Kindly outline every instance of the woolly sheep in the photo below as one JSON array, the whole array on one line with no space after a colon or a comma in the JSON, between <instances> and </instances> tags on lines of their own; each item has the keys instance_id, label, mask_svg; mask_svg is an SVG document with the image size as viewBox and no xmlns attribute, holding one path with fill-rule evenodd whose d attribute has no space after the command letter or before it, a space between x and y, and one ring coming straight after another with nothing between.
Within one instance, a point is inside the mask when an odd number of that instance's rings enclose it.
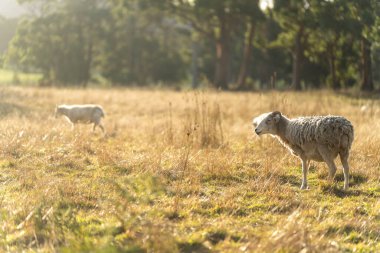
<instances>
[{"instance_id":1,"label":"woolly sheep","mask_svg":"<svg viewBox=\"0 0 380 253\"><path fill-rule=\"evenodd\" d=\"M334 178L336 171L336 166L333 160L339 155L343 166L344 178L344 190L348 189L349 185L349 170L348 159L350 150L354 137L354 130L352 124L346 118L339 116L319 116L301 117L293 119L289 119L277 111L263 114L257 117L252 121L257 135L270 134L278 139L283 145L289 149L292 154L300 158L302 162L302 171L303 175L301 189L307 189L308 185L307 180L307 176L310 160L321 162L325 162L329 168L329 174L330 180Z\"/></svg>"},{"instance_id":2,"label":"woolly sheep","mask_svg":"<svg viewBox=\"0 0 380 253\"><path fill-rule=\"evenodd\" d=\"M94 124L93 127L93 131L95 131L96 127L99 126L104 134L104 128L101 122L101 118L105 116L103 109L100 105L86 104L84 105L60 105L56 107L55 114L56 118L61 115L65 116L72 125L72 129L74 129L75 124L80 123Z\"/></svg>"}]
</instances>

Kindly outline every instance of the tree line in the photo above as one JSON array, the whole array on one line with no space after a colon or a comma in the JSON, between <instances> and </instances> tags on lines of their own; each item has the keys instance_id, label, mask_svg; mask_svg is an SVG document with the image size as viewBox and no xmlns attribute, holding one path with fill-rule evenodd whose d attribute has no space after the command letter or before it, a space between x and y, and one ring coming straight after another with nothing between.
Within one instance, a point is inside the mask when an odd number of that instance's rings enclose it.
<instances>
[{"instance_id":1,"label":"tree line","mask_svg":"<svg viewBox=\"0 0 380 253\"><path fill-rule=\"evenodd\" d=\"M273 0L272 6L264 9L260 0L18 0L33 6L33 13L22 19L4 57L4 65L20 70L42 72L44 84L81 85L102 80L117 85L145 85L160 83L171 85L190 83L195 87L205 84L222 89L245 90L267 88L292 88L296 90L326 87L337 89L355 87L368 91L376 89L380 81L380 3L376 0Z\"/></svg>"}]
</instances>

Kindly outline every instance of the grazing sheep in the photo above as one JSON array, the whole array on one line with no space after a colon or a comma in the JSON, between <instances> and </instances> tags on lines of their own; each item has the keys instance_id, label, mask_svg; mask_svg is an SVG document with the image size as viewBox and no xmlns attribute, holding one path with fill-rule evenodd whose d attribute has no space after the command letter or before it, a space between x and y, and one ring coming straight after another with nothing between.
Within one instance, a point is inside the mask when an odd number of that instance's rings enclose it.
<instances>
[{"instance_id":1,"label":"grazing sheep","mask_svg":"<svg viewBox=\"0 0 380 253\"><path fill-rule=\"evenodd\" d=\"M71 122L73 130L75 124L80 123L94 124L93 131L95 131L96 127L99 126L104 134L104 128L101 122L101 118L105 116L104 112L101 106L97 105L87 104L85 105L60 105L56 107L55 116L56 117L63 115Z\"/></svg>"},{"instance_id":2,"label":"grazing sheep","mask_svg":"<svg viewBox=\"0 0 380 253\"><path fill-rule=\"evenodd\" d=\"M334 160L339 154L344 170L344 190L348 189L349 185L349 171L348 158L350 150L354 137L354 132L352 124L346 118L339 116L319 116L303 117L292 119L287 118L279 112L277 111L260 115L252 121L257 135L270 134L274 136L286 147L290 150L292 154L300 158L302 162L302 168L303 176L301 189L307 189L307 174L309 166L309 161L312 160L320 162L324 161L329 166L329 176L331 180L336 172L336 168Z\"/></svg>"}]
</instances>

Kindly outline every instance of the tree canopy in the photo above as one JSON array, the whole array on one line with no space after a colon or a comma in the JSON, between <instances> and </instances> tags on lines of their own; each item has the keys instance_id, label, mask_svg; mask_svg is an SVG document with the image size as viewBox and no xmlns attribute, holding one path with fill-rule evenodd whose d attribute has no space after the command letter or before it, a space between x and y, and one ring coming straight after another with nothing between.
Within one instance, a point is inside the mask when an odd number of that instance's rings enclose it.
<instances>
[{"instance_id":1,"label":"tree canopy","mask_svg":"<svg viewBox=\"0 0 380 253\"><path fill-rule=\"evenodd\" d=\"M328 87L338 89L356 86L363 90L370 91L380 87L380 3L374 0L273 0L273 8L261 9L260 0L48 0L18 0L34 7L34 14L23 18L17 27L17 31L4 55L6 66L22 70L32 70L42 72L45 83L61 85L85 85L90 82L96 82L98 77L117 85L146 85L159 83L180 85L188 83L209 85L223 89L290 88L297 89ZM4 22L0 19L0 30Z\"/></svg>"}]
</instances>

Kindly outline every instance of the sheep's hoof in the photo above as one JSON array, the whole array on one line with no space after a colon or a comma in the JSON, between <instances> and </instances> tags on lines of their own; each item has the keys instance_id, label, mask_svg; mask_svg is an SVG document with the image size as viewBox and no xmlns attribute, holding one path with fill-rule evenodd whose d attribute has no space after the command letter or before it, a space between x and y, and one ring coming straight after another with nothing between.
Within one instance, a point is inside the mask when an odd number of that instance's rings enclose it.
<instances>
[{"instance_id":1,"label":"sheep's hoof","mask_svg":"<svg viewBox=\"0 0 380 253\"><path fill-rule=\"evenodd\" d=\"M302 184L300 188L301 190L305 190L309 188L308 187L306 184Z\"/></svg>"}]
</instances>

